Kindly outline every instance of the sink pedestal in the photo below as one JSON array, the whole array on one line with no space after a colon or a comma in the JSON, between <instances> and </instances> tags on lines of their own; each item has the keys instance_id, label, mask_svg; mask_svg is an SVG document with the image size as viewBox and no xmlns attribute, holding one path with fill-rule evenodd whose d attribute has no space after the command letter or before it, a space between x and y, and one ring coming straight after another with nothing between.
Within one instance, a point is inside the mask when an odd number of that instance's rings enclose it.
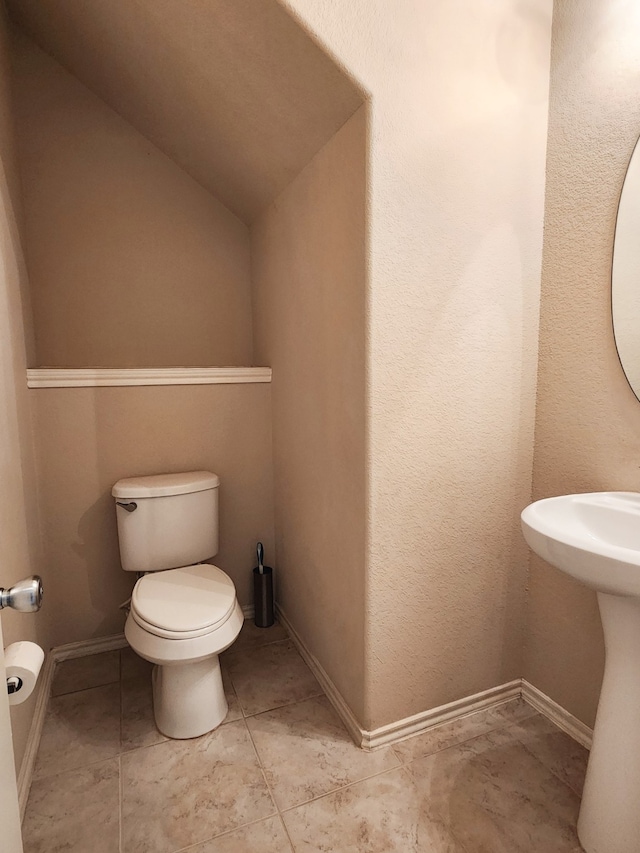
<instances>
[{"instance_id":1,"label":"sink pedestal","mask_svg":"<svg viewBox=\"0 0 640 853\"><path fill-rule=\"evenodd\" d=\"M640 598L599 593L598 598L605 638L606 662L578 825L578 835L586 853L638 853L640 849Z\"/></svg>"}]
</instances>

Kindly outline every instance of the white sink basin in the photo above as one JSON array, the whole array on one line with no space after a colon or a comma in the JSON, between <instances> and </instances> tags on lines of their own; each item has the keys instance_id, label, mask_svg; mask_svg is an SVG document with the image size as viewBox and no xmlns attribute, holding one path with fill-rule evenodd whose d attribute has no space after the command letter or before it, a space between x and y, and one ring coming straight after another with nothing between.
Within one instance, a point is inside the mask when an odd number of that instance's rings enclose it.
<instances>
[{"instance_id":1,"label":"white sink basin","mask_svg":"<svg viewBox=\"0 0 640 853\"><path fill-rule=\"evenodd\" d=\"M535 552L549 563L597 591L605 639L606 663L578 825L580 841L586 853L640 853L640 494L624 492L602 492L549 498L532 503L522 512L522 527L526 541Z\"/></svg>"},{"instance_id":2,"label":"white sink basin","mask_svg":"<svg viewBox=\"0 0 640 853\"><path fill-rule=\"evenodd\" d=\"M600 492L556 497L540 500L528 506L522 513L522 525L525 538L530 547L543 559L594 589L611 594L640 596L640 494L628 492Z\"/></svg>"}]
</instances>

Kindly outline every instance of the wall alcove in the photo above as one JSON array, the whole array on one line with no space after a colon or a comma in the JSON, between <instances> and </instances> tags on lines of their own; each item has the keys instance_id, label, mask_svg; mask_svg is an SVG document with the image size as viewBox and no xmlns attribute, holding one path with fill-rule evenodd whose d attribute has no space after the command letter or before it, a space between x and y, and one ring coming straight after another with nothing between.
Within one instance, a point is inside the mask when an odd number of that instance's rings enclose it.
<instances>
[{"instance_id":1,"label":"wall alcove","mask_svg":"<svg viewBox=\"0 0 640 853\"><path fill-rule=\"evenodd\" d=\"M363 93L275 0L139 3L25 2L8 3L15 28L12 41L13 86L18 156L23 192L23 238L30 283L27 305L30 367L89 368L233 367L255 365L252 271L260 261L252 258L251 227L364 102Z\"/></svg>"},{"instance_id":2,"label":"wall alcove","mask_svg":"<svg viewBox=\"0 0 640 853\"><path fill-rule=\"evenodd\" d=\"M130 593L131 579L121 570L110 486L123 476L209 468L221 478L219 564L233 578L241 605L252 604L251 573L258 539L278 569L278 600L358 715L363 712L365 508L365 341L367 142L369 116L366 95L276 0L97 0L88 4L68 0L9 0L16 151L22 186L20 228L28 275L22 280L29 387L38 471L38 498L54 645L117 632L123 627L119 605ZM324 619L312 601L322 601L334 620Z\"/></svg>"}]
</instances>

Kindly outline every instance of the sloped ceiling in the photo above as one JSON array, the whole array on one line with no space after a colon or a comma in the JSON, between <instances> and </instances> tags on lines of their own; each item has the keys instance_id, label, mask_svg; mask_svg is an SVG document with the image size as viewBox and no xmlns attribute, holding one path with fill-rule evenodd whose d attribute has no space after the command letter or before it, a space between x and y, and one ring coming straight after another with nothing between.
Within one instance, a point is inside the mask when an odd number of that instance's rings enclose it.
<instances>
[{"instance_id":1,"label":"sloped ceiling","mask_svg":"<svg viewBox=\"0 0 640 853\"><path fill-rule=\"evenodd\" d=\"M272 201L363 102L364 96L275 0L7 0L11 17L45 50L248 224Z\"/></svg>"}]
</instances>

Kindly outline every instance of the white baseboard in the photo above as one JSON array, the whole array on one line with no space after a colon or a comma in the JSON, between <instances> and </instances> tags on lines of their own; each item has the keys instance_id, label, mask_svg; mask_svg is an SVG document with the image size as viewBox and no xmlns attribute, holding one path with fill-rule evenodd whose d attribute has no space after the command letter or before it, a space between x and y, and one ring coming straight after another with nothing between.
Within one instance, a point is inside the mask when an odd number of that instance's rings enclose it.
<instances>
[{"instance_id":1,"label":"white baseboard","mask_svg":"<svg viewBox=\"0 0 640 853\"><path fill-rule=\"evenodd\" d=\"M17 778L18 795L21 819L23 820L30 791L34 769L50 696L56 661L53 655L51 651L46 656L37 682L35 706L31 724L21 765Z\"/></svg>"},{"instance_id":2,"label":"white baseboard","mask_svg":"<svg viewBox=\"0 0 640 853\"><path fill-rule=\"evenodd\" d=\"M551 721L559 728L579 743L590 750L594 731L548 696L522 678L522 697L525 701Z\"/></svg>"},{"instance_id":3,"label":"white baseboard","mask_svg":"<svg viewBox=\"0 0 640 853\"><path fill-rule=\"evenodd\" d=\"M516 680L500 686L395 722L371 731L363 729L355 716L331 679L289 620L280 605L276 604L276 612L279 620L286 629L301 655L317 679L357 746L368 751L397 742L411 735L421 733L438 725L521 696L521 681Z\"/></svg>"},{"instance_id":4,"label":"white baseboard","mask_svg":"<svg viewBox=\"0 0 640 853\"><path fill-rule=\"evenodd\" d=\"M56 662L67 660L119 649L126 648L128 644L123 632L115 635L85 640L56 647L51 650L51 654Z\"/></svg>"},{"instance_id":5,"label":"white baseboard","mask_svg":"<svg viewBox=\"0 0 640 853\"><path fill-rule=\"evenodd\" d=\"M362 748L373 749L399 741L416 734L424 732L441 725L486 709L497 706L521 697L521 681L518 679L408 717L370 731L362 731Z\"/></svg>"},{"instance_id":6,"label":"white baseboard","mask_svg":"<svg viewBox=\"0 0 640 853\"><path fill-rule=\"evenodd\" d=\"M23 819L28 799L38 750L50 697L57 662L124 648L128 645L123 633L112 636L97 638L55 647L46 656L38 681L35 707L24 754L17 780L18 793L21 815Z\"/></svg>"},{"instance_id":7,"label":"white baseboard","mask_svg":"<svg viewBox=\"0 0 640 853\"><path fill-rule=\"evenodd\" d=\"M397 742L413 735L425 732L440 725L520 697L580 744L590 749L593 731L562 707L524 679L519 678L504 684L394 722L370 731L364 730L331 679L289 620L280 605L276 604L277 618L286 629L301 655L319 682L356 744L363 749L371 750Z\"/></svg>"},{"instance_id":8,"label":"white baseboard","mask_svg":"<svg viewBox=\"0 0 640 853\"><path fill-rule=\"evenodd\" d=\"M277 619L287 631L291 639L316 678L356 744L362 747L362 730L356 718L339 691L318 660L310 650L289 620L280 605L276 603L275 608Z\"/></svg>"}]
</instances>

